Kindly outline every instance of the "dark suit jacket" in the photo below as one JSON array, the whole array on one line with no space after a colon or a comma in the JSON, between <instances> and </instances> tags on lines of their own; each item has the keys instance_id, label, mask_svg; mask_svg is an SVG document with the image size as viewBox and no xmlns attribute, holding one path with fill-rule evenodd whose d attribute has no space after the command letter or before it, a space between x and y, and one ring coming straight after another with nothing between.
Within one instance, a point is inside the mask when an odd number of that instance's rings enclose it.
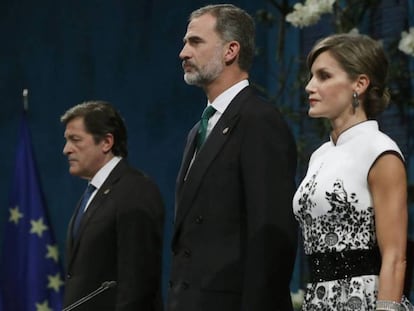
<instances>
[{"instance_id":1,"label":"dark suit jacket","mask_svg":"<svg viewBox=\"0 0 414 311\"><path fill-rule=\"evenodd\" d=\"M177 181L176 202L176 215L172 246L173 254L168 302L168 311L292 311L289 286L296 253L297 241L297 226L293 214L291 204L295 188L296 150L293 138L279 111L273 106L258 98L251 87L246 87L235 97L217 123L189 169L189 165L194 153L195 140L198 124L190 131Z\"/></svg>"},{"instance_id":2,"label":"dark suit jacket","mask_svg":"<svg viewBox=\"0 0 414 311\"><path fill-rule=\"evenodd\" d=\"M73 217L69 225L67 241L67 270L64 300L64 307L69 305L98 288L105 281L117 281L117 286L100 294L75 310L148 311L157 311L162 310L162 305L160 289L161 271L162 238L164 209L161 197L157 186L148 178L138 171L128 166L125 160L121 160L110 174L89 205L81 222L77 239L73 241L71 232Z\"/></svg>"}]
</instances>

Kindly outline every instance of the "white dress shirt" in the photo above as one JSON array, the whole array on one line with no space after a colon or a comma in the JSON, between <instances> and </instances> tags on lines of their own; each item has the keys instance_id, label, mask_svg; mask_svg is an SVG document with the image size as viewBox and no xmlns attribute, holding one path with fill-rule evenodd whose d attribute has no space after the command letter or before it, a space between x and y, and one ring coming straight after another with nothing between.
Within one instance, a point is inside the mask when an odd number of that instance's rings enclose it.
<instances>
[{"instance_id":1,"label":"white dress shirt","mask_svg":"<svg viewBox=\"0 0 414 311\"><path fill-rule=\"evenodd\" d=\"M90 203L96 194L99 189L105 181L109 175L118 163L121 161L122 157L116 156L115 156L100 169L95 175L90 182L96 189L95 190L91 195L85 207L84 212L86 211Z\"/></svg>"},{"instance_id":2,"label":"white dress shirt","mask_svg":"<svg viewBox=\"0 0 414 311\"><path fill-rule=\"evenodd\" d=\"M217 110L211 117L208 122L206 133L206 138L208 137L214 127L217 123L221 116L227 108L230 103L239 92L243 89L249 85L248 80L242 80L226 90L222 93L211 103L208 101L207 105L211 105Z\"/></svg>"}]
</instances>

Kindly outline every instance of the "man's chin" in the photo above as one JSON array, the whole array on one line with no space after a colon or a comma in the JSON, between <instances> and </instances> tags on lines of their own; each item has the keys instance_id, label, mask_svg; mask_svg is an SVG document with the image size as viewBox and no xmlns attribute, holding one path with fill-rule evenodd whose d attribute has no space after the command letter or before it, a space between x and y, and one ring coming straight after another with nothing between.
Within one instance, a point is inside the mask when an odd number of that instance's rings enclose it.
<instances>
[{"instance_id":1,"label":"man's chin","mask_svg":"<svg viewBox=\"0 0 414 311\"><path fill-rule=\"evenodd\" d=\"M184 73L184 81L189 85L194 85L198 86L200 85L198 76L197 76L193 74L186 73L185 75Z\"/></svg>"},{"instance_id":2,"label":"man's chin","mask_svg":"<svg viewBox=\"0 0 414 311\"><path fill-rule=\"evenodd\" d=\"M74 176L79 176L79 171L74 167L70 166L69 169L69 173Z\"/></svg>"}]
</instances>

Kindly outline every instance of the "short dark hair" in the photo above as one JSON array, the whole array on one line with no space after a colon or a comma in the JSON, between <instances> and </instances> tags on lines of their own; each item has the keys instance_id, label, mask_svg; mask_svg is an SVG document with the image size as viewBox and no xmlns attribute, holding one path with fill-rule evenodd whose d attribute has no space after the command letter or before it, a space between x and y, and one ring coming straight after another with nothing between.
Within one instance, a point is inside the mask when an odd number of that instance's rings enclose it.
<instances>
[{"instance_id":1,"label":"short dark hair","mask_svg":"<svg viewBox=\"0 0 414 311\"><path fill-rule=\"evenodd\" d=\"M109 102L98 100L96 101L86 101L71 108L64 113L60 118L61 122L65 125L72 120L79 117L83 118L85 127L87 132L93 135L95 143L99 143L107 134L112 134L114 138L114 144L112 148L112 153L117 156L127 157L128 153L127 144L127 132L125 124L120 114Z\"/></svg>"},{"instance_id":2,"label":"short dark hair","mask_svg":"<svg viewBox=\"0 0 414 311\"><path fill-rule=\"evenodd\" d=\"M239 65L242 70L247 71L249 70L252 64L255 51L255 26L253 18L245 11L231 4L219 4L215 5L207 5L192 12L190 16L189 21L202 15L209 14L216 18L216 30L221 39L225 41L225 42L236 41L240 44Z\"/></svg>"},{"instance_id":3,"label":"short dark hair","mask_svg":"<svg viewBox=\"0 0 414 311\"><path fill-rule=\"evenodd\" d=\"M388 105L390 100L390 96L386 84L388 72L388 61L383 48L381 44L368 36L360 34L349 34L334 34L320 40L316 43L308 55L307 60L307 65L310 70L314 61L322 52L329 51L330 53L340 65L347 74L350 79L355 79L358 75L363 74L367 75L370 80L370 84L367 90L363 107L368 118L374 118L384 111Z\"/></svg>"}]
</instances>

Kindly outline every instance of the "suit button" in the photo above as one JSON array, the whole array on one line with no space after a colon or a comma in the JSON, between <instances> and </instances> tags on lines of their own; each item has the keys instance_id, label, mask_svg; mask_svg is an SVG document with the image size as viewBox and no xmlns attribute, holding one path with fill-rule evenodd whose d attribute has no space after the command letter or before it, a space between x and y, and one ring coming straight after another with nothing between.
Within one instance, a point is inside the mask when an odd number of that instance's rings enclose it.
<instances>
[{"instance_id":1,"label":"suit button","mask_svg":"<svg viewBox=\"0 0 414 311\"><path fill-rule=\"evenodd\" d=\"M187 282L182 282L181 287L181 288L185 290L189 288L189 283Z\"/></svg>"},{"instance_id":2,"label":"suit button","mask_svg":"<svg viewBox=\"0 0 414 311\"><path fill-rule=\"evenodd\" d=\"M201 224L203 221L203 217L202 216L198 216L195 221L197 224Z\"/></svg>"},{"instance_id":3,"label":"suit button","mask_svg":"<svg viewBox=\"0 0 414 311\"><path fill-rule=\"evenodd\" d=\"M188 258L191 256L191 251L189 249L185 249L184 252L184 256Z\"/></svg>"},{"instance_id":4,"label":"suit button","mask_svg":"<svg viewBox=\"0 0 414 311\"><path fill-rule=\"evenodd\" d=\"M72 276L69 272L66 276L67 279L70 279Z\"/></svg>"}]
</instances>

